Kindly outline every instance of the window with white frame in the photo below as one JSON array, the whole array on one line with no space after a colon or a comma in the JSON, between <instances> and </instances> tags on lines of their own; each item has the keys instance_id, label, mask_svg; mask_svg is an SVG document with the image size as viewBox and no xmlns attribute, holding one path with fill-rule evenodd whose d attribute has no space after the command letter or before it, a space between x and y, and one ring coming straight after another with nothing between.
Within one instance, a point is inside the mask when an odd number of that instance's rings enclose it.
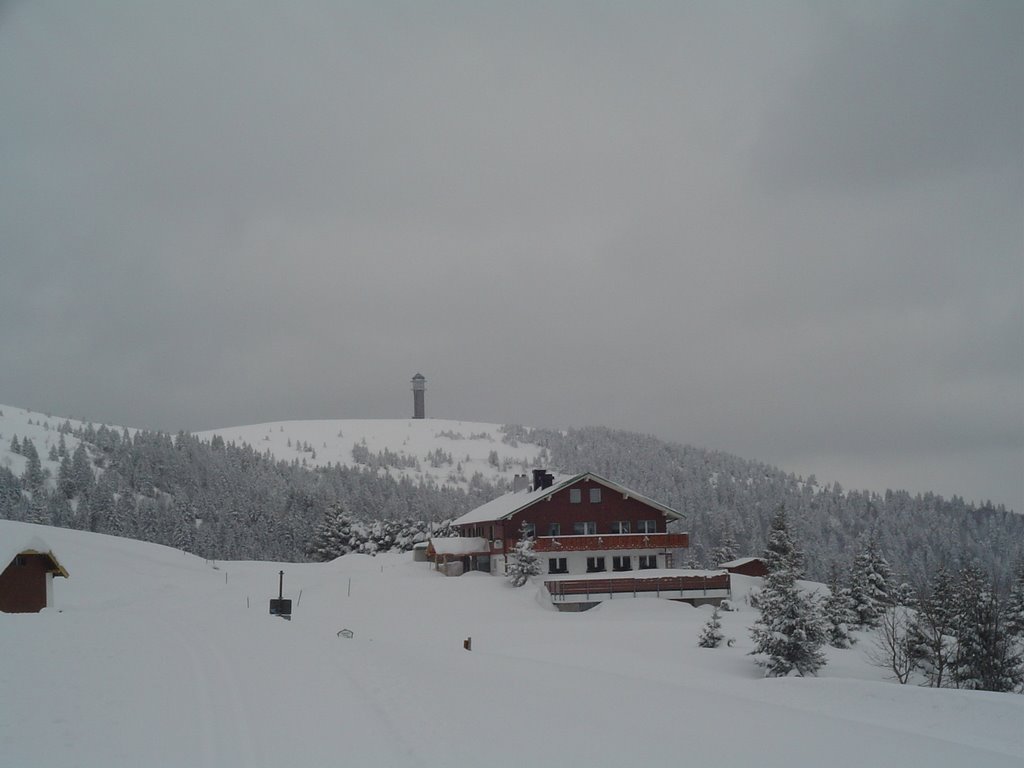
<instances>
[{"instance_id":1,"label":"window with white frame","mask_svg":"<svg viewBox=\"0 0 1024 768\"><path fill-rule=\"evenodd\" d=\"M573 531L574 535L596 535L596 521L580 521L573 524Z\"/></svg>"},{"instance_id":2,"label":"window with white frame","mask_svg":"<svg viewBox=\"0 0 1024 768\"><path fill-rule=\"evenodd\" d=\"M641 555L638 559L638 569L657 569L657 555Z\"/></svg>"},{"instance_id":3,"label":"window with white frame","mask_svg":"<svg viewBox=\"0 0 1024 768\"><path fill-rule=\"evenodd\" d=\"M587 557L587 573L602 572L606 570L604 557Z\"/></svg>"},{"instance_id":4,"label":"window with white frame","mask_svg":"<svg viewBox=\"0 0 1024 768\"><path fill-rule=\"evenodd\" d=\"M611 524L611 532L614 534L626 534L630 533L630 521L616 521Z\"/></svg>"},{"instance_id":5,"label":"window with white frame","mask_svg":"<svg viewBox=\"0 0 1024 768\"><path fill-rule=\"evenodd\" d=\"M536 525L533 523L524 523L522 527L522 531L524 535L528 538L535 538L536 534Z\"/></svg>"},{"instance_id":6,"label":"window with white frame","mask_svg":"<svg viewBox=\"0 0 1024 768\"><path fill-rule=\"evenodd\" d=\"M627 571L632 570L631 560L631 556L615 556L613 559L613 571Z\"/></svg>"},{"instance_id":7,"label":"window with white frame","mask_svg":"<svg viewBox=\"0 0 1024 768\"><path fill-rule=\"evenodd\" d=\"M567 558L549 558L548 563L548 574L564 574L568 573L567 562Z\"/></svg>"},{"instance_id":8,"label":"window with white frame","mask_svg":"<svg viewBox=\"0 0 1024 768\"><path fill-rule=\"evenodd\" d=\"M571 504L577 504L581 503L582 499L582 494L581 489L577 488L571 488L569 491L569 499Z\"/></svg>"},{"instance_id":9,"label":"window with white frame","mask_svg":"<svg viewBox=\"0 0 1024 768\"><path fill-rule=\"evenodd\" d=\"M591 487L589 490L589 499L590 503L601 503L601 487Z\"/></svg>"},{"instance_id":10,"label":"window with white frame","mask_svg":"<svg viewBox=\"0 0 1024 768\"><path fill-rule=\"evenodd\" d=\"M657 520L640 520L637 524L637 533L657 533Z\"/></svg>"},{"instance_id":11,"label":"window with white frame","mask_svg":"<svg viewBox=\"0 0 1024 768\"><path fill-rule=\"evenodd\" d=\"M549 523L548 530L548 535L553 537L561 535L560 530L560 523L554 522Z\"/></svg>"}]
</instances>

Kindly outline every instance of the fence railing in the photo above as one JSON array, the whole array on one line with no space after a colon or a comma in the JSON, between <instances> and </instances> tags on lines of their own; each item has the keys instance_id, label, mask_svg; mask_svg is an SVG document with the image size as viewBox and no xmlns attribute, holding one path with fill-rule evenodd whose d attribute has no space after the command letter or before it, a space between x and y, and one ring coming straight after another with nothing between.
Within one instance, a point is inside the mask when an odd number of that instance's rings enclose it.
<instances>
[{"instance_id":1,"label":"fence railing","mask_svg":"<svg viewBox=\"0 0 1024 768\"><path fill-rule=\"evenodd\" d=\"M579 579L555 580L546 581L545 585L553 600L571 596L599 597L605 595L625 594L666 597L697 597L710 592L728 591L732 588L729 573L710 576L683 576L640 578Z\"/></svg>"}]
</instances>

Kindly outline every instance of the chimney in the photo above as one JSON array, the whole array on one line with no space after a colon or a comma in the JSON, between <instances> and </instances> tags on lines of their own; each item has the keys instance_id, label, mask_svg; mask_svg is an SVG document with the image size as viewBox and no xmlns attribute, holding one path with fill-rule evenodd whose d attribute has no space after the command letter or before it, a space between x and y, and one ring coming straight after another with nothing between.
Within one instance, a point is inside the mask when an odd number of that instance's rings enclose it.
<instances>
[{"instance_id":1,"label":"chimney","mask_svg":"<svg viewBox=\"0 0 1024 768\"><path fill-rule=\"evenodd\" d=\"M538 490L543 488L543 477L546 473L544 469L535 469L531 470L533 479L532 486L533 490Z\"/></svg>"},{"instance_id":2,"label":"chimney","mask_svg":"<svg viewBox=\"0 0 1024 768\"><path fill-rule=\"evenodd\" d=\"M552 474L543 469L532 469L533 481L533 490L539 490L552 487L554 478Z\"/></svg>"},{"instance_id":3,"label":"chimney","mask_svg":"<svg viewBox=\"0 0 1024 768\"><path fill-rule=\"evenodd\" d=\"M525 474L516 474L514 477L512 487L512 492L519 492L527 489L529 486L528 476Z\"/></svg>"}]
</instances>

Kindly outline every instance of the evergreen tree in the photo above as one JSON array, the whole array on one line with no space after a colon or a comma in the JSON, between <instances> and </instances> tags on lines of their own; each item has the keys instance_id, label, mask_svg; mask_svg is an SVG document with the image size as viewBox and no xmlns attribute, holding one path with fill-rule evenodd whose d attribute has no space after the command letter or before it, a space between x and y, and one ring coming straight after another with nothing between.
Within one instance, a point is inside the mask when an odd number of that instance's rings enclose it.
<instances>
[{"instance_id":1,"label":"evergreen tree","mask_svg":"<svg viewBox=\"0 0 1024 768\"><path fill-rule=\"evenodd\" d=\"M183 505L178 507L173 536L173 546L184 551L192 552L195 548L195 517L194 510L189 506Z\"/></svg>"},{"instance_id":2,"label":"evergreen tree","mask_svg":"<svg viewBox=\"0 0 1024 768\"><path fill-rule=\"evenodd\" d=\"M1006 607L1006 629L1012 635L1024 642L1024 559L1017 564Z\"/></svg>"},{"instance_id":3,"label":"evergreen tree","mask_svg":"<svg viewBox=\"0 0 1024 768\"><path fill-rule=\"evenodd\" d=\"M731 528L727 526L723 534L719 544L712 552L713 567L735 560L737 556L737 543Z\"/></svg>"},{"instance_id":4,"label":"evergreen tree","mask_svg":"<svg viewBox=\"0 0 1024 768\"><path fill-rule=\"evenodd\" d=\"M353 537L353 521L344 508L339 504L324 513L321 521L315 529L313 538L308 549L308 553L311 558L318 561L329 561L353 551L352 541Z\"/></svg>"},{"instance_id":5,"label":"evergreen tree","mask_svg":"<svg viewBox=\"0 0 1024 768\"><path fill-rule=\"evenodd\" d=\"M25 489L37 495L43 488L45 481L45 476L42 469L40 458L34 444L27 436L21 443L21 453L27 460L27 464L22 478Z\"/></svg>"},{"instance_id":6,"label":"evergreen tree","mask_svg":"<svg viewBox=\"0 0 1024 768\"><path fill-rule=\"evenodd\" d=\"M698 640L698 646L706 648L718 648L724 638L721 628L720 616L718 606L714 608L711 616L703 627Z\"/></svg>"},{"instance_id":7,"label":"evergreen tree","mask_svg":"<svg viewBox=\"0 0 1024 768\"><path fill-rule=\"evenodd\" d=\"M907 646L915 668L923 674L930 687L943 687L949 684L949 675L952 662L956 654L956 643L955 636L957 611L955 587L952 577L945 568L940 567L929 584L922 588L915 599L916 611L907 628Z\"/></svg>"},{"instance_id":8,"label":"evergreen tree","mask_svg":"<svg viewBox=\"0 0 1024 768\"><path fill-rule=\"evenodd\" d=\"M822 609L824 622L829 644L834 647L843 649L848 648L853 644L854 639L850 631L850 626L853 622L854 618L848 591L839 581L838 567L833 564L828 585L830 592L823 604Z\"/></svg>"},{"instance_id":9,"label":"evergreen tree","mask_svg":"<svg viewBox=\"0 0 1024 768\"><path fill-rule=\"evenodd\" d=\"M520 538L515 547L510 559L507 577L514 587L519 587L523 585L532 577L541 574L541 567L539 555L534 551L534 538L530 535L524 523L520 532Z\"/></svg>"},{"instance_id":10,"label":"evergreen tree","mask_svg":"<svg viewBox=\"0 0 1024 768\"><path fill-rule=\"evenodd\" d=\"M878 547L877 539L873 535L861 541L861 548L854 560L850 581L850 597L857 624L863 627L876 628L883 610L894 602L891 570Z\"/></svg>"},{"instance_id":11,"label":"evergreen tree","mask_svg":"<svg viewBox=\"0 0 1024 768\"><path fill-rule=\"evenodd\" d=\"M757 663L766 669L766 676L785 676L795 670L798 675L816 674L817 670L826 663L821 649L828 638L816 598L803 592L796 585L797 575L802 565L799 553L790 536L784 508L780 508L773 520L766 557L769 569L764 588L756 598L760 616L750 630L755 646L751 653L757 657Z\"/></svg>"},{"instance_id":12,"label":"evergreen tree","mask_svg":"<svg viewBox=\"0 0 1024 768\"><path fill-rule=\"evenodd\" d=\"M87 495L92 491L95 483L95 478L92 468L92 464L87 451L83 443L79 443L72 455L72 467L73 485L76 494Z\"/></svg>"},{"instance_id":13,"label":"evergreen tree","mask_svg":"<svg viewBox=\"0 0 1024 768\"><path fill-rule=\"evenodd\" d=\"M953 681L960 688L1003 692L1012 691L1024 681L1024 664L1011 636L1007 631L1003 606L976 566L968 565L961 568L958 600L959 610L957 621L957 652L952 672Z\"/></svg>"},{"instance_id":14,"label":"evergreen tree","mask_svg":"<svg viewBox=\"0 0 1024 768\"><path fill-rule=\"evenodd\" d=\"M108 471L102 474L93 491L82 505L86 511L88 523L88 530L95 532L105 533L110 530L110 522L114 511L115 503L114 493L116 486L113 474Z\"/></svg>"},{"instance_id":15,"label":"evergreen tree","mask_svg":"<svg viewBox=\"0 0 1024 768\"><path fill-rule=\"evenodd\" d=\"M17 455L21 455L21 448L20 444L18 440L18 436L15 434L12 438L10 443L9 450L13 453Z\"/></svg>"},{"instance_id":16,"label":"evergreen tree","mask_svg":"<svg viewBox=\"0 0 1024 768\"><path fill-rule=\"evenodd\" d=\"M75 489L72 465L69 455L65 454L61 459L58 469L57 482L57 488L60 494L66 499L72 499L75 495Z\"/></svg>"},{"instance_id":17,"label":"evergreen tree","mask_svg":"<svg viewBox=\"0 0 1024 768\"><path fill-rule=\"evenodd\" d=\"M770 533L764 557L769 574L773 572L781 573L785 572L794 580L802 578L804 562L803 554L797 547L793 541L789 529L788 519L784 506L779 506L772 520Z\"/></svg>"}]
</instances>

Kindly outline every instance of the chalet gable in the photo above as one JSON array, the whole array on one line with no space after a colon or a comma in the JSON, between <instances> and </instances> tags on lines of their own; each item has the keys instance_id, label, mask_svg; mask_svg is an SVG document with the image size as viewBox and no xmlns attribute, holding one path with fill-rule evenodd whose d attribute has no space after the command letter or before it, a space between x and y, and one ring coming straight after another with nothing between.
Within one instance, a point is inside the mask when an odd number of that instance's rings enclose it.
<instances>
[{"instance_id":1,"label":"chalet gable","mask_svg":"<svg viewBox=\"0 0 1024 768\"><path fill-rule=\"evenodd\" d=\"M550 486L541 483L539 487L525 489L505 494L467 513L453 522L453 526L461 526L504 521L544 501L549 501L556 495L579 485L582 491L595 487L606 489L611 493L619 494L624 499L632 499L656 510L665 516L667 521L682 519L684 514L621 485L591 472L586 472L555 481L551 475L546 476L552 480Z\"/></svg>"}]
</instances>

